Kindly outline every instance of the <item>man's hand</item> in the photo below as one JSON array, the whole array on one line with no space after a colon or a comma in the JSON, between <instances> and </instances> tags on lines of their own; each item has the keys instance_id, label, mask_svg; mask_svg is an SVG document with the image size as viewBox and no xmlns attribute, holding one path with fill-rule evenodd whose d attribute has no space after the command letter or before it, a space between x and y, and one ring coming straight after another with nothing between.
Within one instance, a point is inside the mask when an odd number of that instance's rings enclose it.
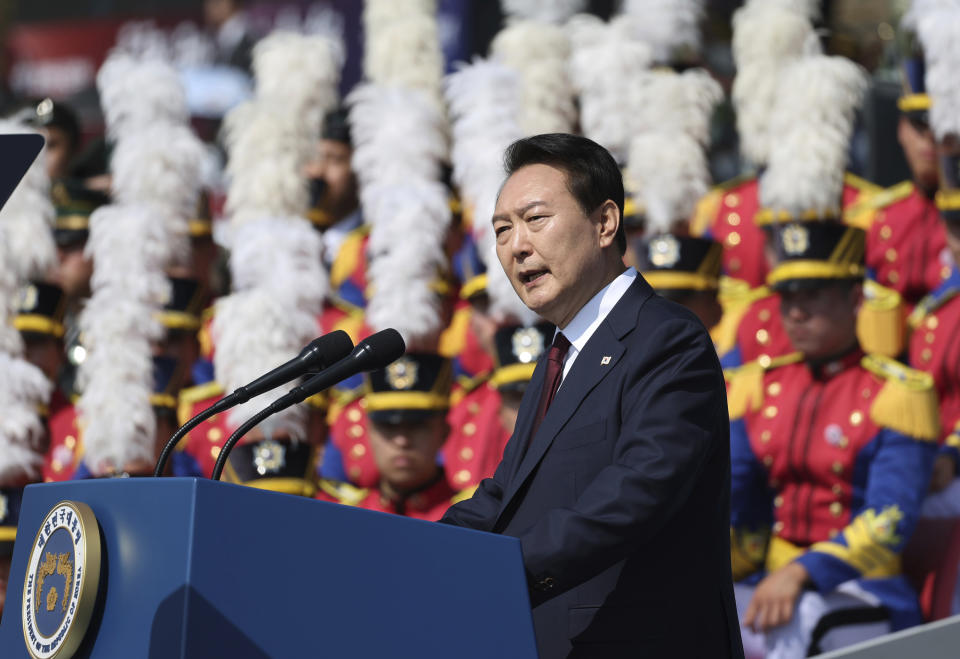
<instances>
[{"instance_id":1,"label":"man's hand","mask_svg":"<svg viewBox=\"0 0 960 659\"><path fill-rule=\"evenodd\" d=\"M795 605L809 576L805 568L801 564L793 562L770 574L759 583L745 613L743 624L758 632L787 623L792 618Z\"/></svg>"},{"instance_id":2,"label":"man's hand","mask_svg":"<svg viewBox=\"0 0 960 659\"><path fill-rule=\"evenodd\" d=\"M930 486L931 492L936 493L945 489L952 481L956 475L956 463L951 455L945 453L937 456L934 463Z\"/></svg>"}]
</instances>

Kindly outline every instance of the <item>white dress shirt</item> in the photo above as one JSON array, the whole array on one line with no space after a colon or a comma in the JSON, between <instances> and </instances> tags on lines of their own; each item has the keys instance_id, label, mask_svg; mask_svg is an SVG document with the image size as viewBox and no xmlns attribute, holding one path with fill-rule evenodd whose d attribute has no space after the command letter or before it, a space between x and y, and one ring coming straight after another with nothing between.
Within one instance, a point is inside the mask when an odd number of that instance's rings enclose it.
<instances>
[{"instance_id":1,"label":"white dress shirt","mask_svg":"<svg viewBox=\"0 0 960 659\"><path fill-rule=\"evenodd\" d=\"M565 359L561 381L561 387L577 357L593 334L619 300L633 283L637 275L637 271L631 266L597 293L577 313L565 328L556 330L562 332L571 344Z\"/></svg>"}]
</instances>

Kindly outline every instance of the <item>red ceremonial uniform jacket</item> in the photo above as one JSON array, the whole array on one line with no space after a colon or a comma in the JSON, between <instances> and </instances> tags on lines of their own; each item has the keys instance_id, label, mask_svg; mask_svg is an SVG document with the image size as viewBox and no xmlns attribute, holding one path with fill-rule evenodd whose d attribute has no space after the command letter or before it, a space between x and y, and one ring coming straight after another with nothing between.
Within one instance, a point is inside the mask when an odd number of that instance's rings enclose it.
<instances>
[{"instance_id":1,"label":"red ceremonial uniform jacket","mask_svg":"<svg viewBox=\"0 0 960 659\"><path fill-rule=\"evenodd\" d=\"M81 459L81 434L75 407L58 388L52 395L48 413L49 446L44 457L43 477L46 482L71 480Z\"/></svg>"},{"instance_id":2,"label":"red ceremonial uniform jacket","mask_svg":"<svg viewBox=\"0 0 960 659\"><path fill-rule=\"evenodd\" d=\"M752 302L743 316L737 328L735 346L731 351L721 356L722 365L727 368L758 360L764 361L791 353L793 349L782 323L780 312L780 296L771 290L767 295Z\"/></svg>"},{"instance_id":3,"label":"red ceremonial uniform jacket","mask_svg":"<svg viewBox=\"0 0 960 659\"><path fill-rule=\"evenodd\" d=\"M950 274L952 260L946 246L944 229L939 219L939 212L933 200L925 195L912 183L907 181L872 196L864 202L868 208L866 254L866 262L869 276L882 285L897 290L910 307L917 303L923 296L937 288Z\"/></svg>"},{"instance_id":4,"label":"red ceremonial uniform jacket","mask_svg":"<svg viewBox=\"0 0 960 659\"><path fill-rule=\"evenodd\" d=\"M957 435L951 435L960 422L960 270L954 267L949 278L934 291L920 301L909 318L912 333L910 342L909 357L911 365L932 375L940 402L941 436L948 444L957 442ZM960 449L960 445L950 446L953 451Z\"/></svg>"},{"instance_id":5,"label":"red ceremonial uniform jacket","mask_svg":"<svg viewBox=\"0 0 960 659\"><path fill-rule=\"evenodd\" d=\"M734 371L730 378L731 453L732 457L731 520L735 536L732 549L735 580L757 569L776 570L794 560L802 563L819 591L826 594L847 580L862 579L869 589L876 579L897 578L897 587L879 586L879 596L895 613L895 627L920 616L915 596L900 577L900 553L910 535L929 482L936 445L936 400L929 377L887 358L864 355L858 350L840 359L815 367L803 361L799 353L776 359L767 370L754 362ZM770 544L756 538L766 530Z\"/></svg>"},{"instance_id":6,"label":"red ceremonial uniform jacket","mask_svg":"<svg viewBox=\"0 0 960 659\"><path fill-rule=\"evenodd\" d=\"M394 500L383 495L377 487L369 488L358 488L350 484L326 479L320 479L318 492L314 497L320 500L354 506L375 511L401 515L431 521L438 521L450 506L461 498L455 490L451 488L446 478L441 476L436 482L425 489L400 499Z\"/></svg>"},{"instance_id":7,"label":"red ceremonial uniform jacket","mask_svg":"<svg viewBox=\"0 0 960 659\"><path fill-rule=\"evenodd\" d=\"M699 203L691 228L694 235L712 238L723 245L722 270L724 275L744 281L751 288L765 285L769 270L764 252L765 234L755 223L755 216L759 208L759 185L757 177L751 176L736 179L718 186ZM842 204L846 207L861 199L862 195L877 192L880 188L851 174L845 174Z\"/></svg>"},{"instance_id":8,"label":"red ceremonial uniform jacket","mask_svg":"<svg viewBox=\"0 0 960 659\"><path fill-rule=\"evenodd\" d=\"M442 452L447 477L453 487L459 490L477 484L485 478L491 477L501 460L504 448L511 435L502 426L499 416L501 397L497 390L485 380L477 386L466 392L461 399L452 406L447 418L451 430Z\"/></svg>"}]
</instances>

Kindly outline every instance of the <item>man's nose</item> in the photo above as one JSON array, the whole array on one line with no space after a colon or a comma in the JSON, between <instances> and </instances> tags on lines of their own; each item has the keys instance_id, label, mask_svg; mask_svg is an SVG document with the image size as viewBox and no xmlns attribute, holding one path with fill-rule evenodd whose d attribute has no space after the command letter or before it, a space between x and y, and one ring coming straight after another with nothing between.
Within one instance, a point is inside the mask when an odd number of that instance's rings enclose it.
<instances>
[{"instance_id":1,"label":"man's nose","mask_svg":"<svg viewBox=\"0 0 960 659\"><path fill-rule=\"evenodd\" d=\"M511 253L514 259L521 262L532 253L532 245L530 241L529 233L524 223L520 221L515 227L513 231L510 243Z\"/></svg>"}]
</instances>

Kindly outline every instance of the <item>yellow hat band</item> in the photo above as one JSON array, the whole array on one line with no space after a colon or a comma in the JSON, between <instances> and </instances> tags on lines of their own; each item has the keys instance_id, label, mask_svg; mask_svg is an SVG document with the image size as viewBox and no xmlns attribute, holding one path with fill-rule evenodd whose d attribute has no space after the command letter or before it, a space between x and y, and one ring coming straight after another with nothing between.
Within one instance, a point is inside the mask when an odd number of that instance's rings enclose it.
<instances>
[{"instance_id":1,"label":"yellow hat band","mask_svg":"<svg viewBox=\"0 0 960 659\"><path fill-rule=\"evenodd\" d=\"M64 326L48 317L37 314L20 314L15 317L13 323L16 330L23 332L33 332L45 334L49 334L60 339L65 333Z\"/></svg>"},{"instance_id":2,"label":"yellow hat band","mask_svg":"<svg viewBox=\"0 0 960 659\"><path fill-rule=\"evenodd\" d=\"M783 223L793 221L807 221L835 219L840 217L840 211L835 209L825 211L809 210L799 214L795 214L784 210L776 210L769 208L761 208L755 215L754 219L756 226L766 226L775 223Z\"/></svg>"},{"instance_id":3,"label":"yellow hat band","mask_svg":"<svg viewBox=\"0 0 960 659\"><path fill-rule=\"evenodd\" d=\"M181 330L196 330L200 328L201 324L201 320L199 316L179 311L166 310L155 313L155 317L160 321L162 325L168 329Z\"/></svg>"},{"instance_id":4,"label":"yellow hat band","mask_svg":"<svg viewBox=\"0 0 960 659\"><path fill-rule=\"evenodd\" d=\"M437 411L449 409L449 397L434 393L415 391L409 392L386 392L368 393L365 397L367 413L372 412L391 410L416 410Z\"/></svg>"},{"instance_id":5,"label":"yellow hat band","mask_svg":"<svg viewBox=\"0 0 960 659\"><path fill-rule=\"evenodd\" d=\"M899 98L897 103L898 109L902 112L911 112L929 110L932 104L930 96L924 93L922 94L908 94Z\"/></svg>"},{"instance_id":6,"label":"yellow hat band","mask_svg":"<svg viewBox=\"0 0 960 659\"><path fill-rule=\"evenodd\" d=\"M194 218L189 221L188 229L190 237L203 237L212 235L212 222L206 219Z\"/></svg>"},{"instance_id":7,"label":"yellow hat band","mask_svg":"<svg viewBox=\"0 0 960 659\"><path fill-rule=\"evenodd\" d=\"M56 218L54 226L56 230L89 230L89 216L80 214L61 215Z\"/></svg>"},{"instance_id":8,"label":"yellow hat band","mask_svg":"<svg viewBox=\"0 0 960 659\"><path fill-rule=\"evenodd\" d=\"M813 260L798 260L781 263L768 274L767 283L772 286L785 281L800 279L841 279L862 278L865 274L866 270L864 266L859 264L847 264Z\"/></svg>"},{"instance_id":9,"label":"yellow hat band","mask_svg":"<svg viewBox=\"0 0 960 659\"><path fill-rule=\"evenodd\" d=\"M489 380L490 385L496 388L510 384L521 382L528 382L532 377L536 364L534 363L515 363L496 369Z\"/></svg>"},{"instance_id":10,"label":"yellow hat band","mask_svg":"<svg viewBox=\"0 0 960 659\"><path fill-rule=\"evenodd\" d=\"M960 190L941 190L936 193L935 199L938 210L947 211L960 210Z\"/></svg>"},{"instance_id":11,"label":"yellow hat band","mask_svg":"<svg viewBox=\"0 0 960 659\"><path fill-rule=\"evenodd\" d=\"M690 290L703 291L719 289L719 279L697 273L674 271L650 271L641 273L644 278L654 289L667 290Z\"/></svg>"},{"instance_id":12,"label":"yellow hat band","mask_svg":"<svg viewBox=\"0 0 960 659\"><path fill-rule=\"evenodd\" d=\"M460 290L460 298L466 300L485 291L487 287L488 275L485 273L474 276L464 283Z\"/></svg>"}]
</instances>

